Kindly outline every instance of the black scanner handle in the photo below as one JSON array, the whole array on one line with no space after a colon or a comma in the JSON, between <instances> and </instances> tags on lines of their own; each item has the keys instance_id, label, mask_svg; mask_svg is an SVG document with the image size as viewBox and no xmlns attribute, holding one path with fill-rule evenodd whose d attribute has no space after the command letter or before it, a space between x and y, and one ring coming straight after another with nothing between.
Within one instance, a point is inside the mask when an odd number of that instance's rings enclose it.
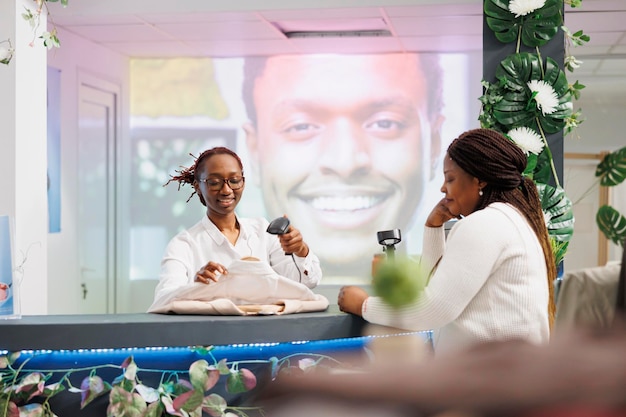
<instances>
[{"instance_id":1,"label":"black scanner handle","mask_svg":"<svg viewBox=\"0 0 626 417\"><path fill-rule=\"evenodd\" d=\"M289 219L285 217L278 217L270 222L268 226L266 231L271 234L277 235L281 235L286 233L289 227L290 223ZM287 256L291 255L291 253L286 253Z\"/></svg>"}]
</instances>

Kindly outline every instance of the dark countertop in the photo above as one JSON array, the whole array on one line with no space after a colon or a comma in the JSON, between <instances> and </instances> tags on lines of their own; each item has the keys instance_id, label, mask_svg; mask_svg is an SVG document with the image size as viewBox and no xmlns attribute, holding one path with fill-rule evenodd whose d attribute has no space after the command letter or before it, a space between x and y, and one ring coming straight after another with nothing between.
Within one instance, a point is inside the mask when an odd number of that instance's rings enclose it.
<instances>
[{"instance_id":1,"label":"dark countertop","mask_svg":"<svg viewBox=\"0 0 626 417\"><path fill-rule=\"evenodd\" d=\"M31 349L35 350L44 349L56 350L67 349L94 349L142 347L224 345L242 343L266 343L304 340L311 341L362 336L364 322L361 318L340 312L337 305L330 305L327 311L322 312L267 316L224 316L168 315L144 313L130 314L70 315L24 316L18 319L0 320L0 350L14 351Z\"/></svg>"}]
</instances>

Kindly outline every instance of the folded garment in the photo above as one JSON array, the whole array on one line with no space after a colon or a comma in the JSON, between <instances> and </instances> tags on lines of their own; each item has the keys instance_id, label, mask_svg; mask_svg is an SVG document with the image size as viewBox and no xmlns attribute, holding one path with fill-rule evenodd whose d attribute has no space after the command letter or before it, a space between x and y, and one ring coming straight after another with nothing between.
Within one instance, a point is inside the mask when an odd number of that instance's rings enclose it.
<instances>
[{"instance_id":1,"label":"folded garment","mask_svg":"<svg viewBox=\"0 0 626 417\"><path fill-rule=\"evenodd\" d=\"M323 311L327 309L329 302L324 296L314 293L304 285L277 274L266 262L245 260L240 260L232 263L228 268L228 274L221 276L217 283L205 284L196 282L177 288L155 300L147 311L151 313L162 313L220 315L245 315L286 314L304 312Z\"/></svg>"}]
</instances>

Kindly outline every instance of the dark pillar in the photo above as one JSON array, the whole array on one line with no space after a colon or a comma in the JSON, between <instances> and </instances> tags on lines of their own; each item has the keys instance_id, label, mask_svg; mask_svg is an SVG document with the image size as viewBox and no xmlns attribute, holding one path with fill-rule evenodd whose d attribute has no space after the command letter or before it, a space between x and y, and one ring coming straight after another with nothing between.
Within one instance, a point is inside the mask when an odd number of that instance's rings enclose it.
<instances>
[{"instance_id":1,"label":"dark pillar","mask_svg":"<svg viewBox=\"0 0 626 417\"><path fill-rule=\"evenodd\" d=\"M495 36L493 32L487 25L485 16L483 13L483 79L491 83L495 81L495 71L500 62L508 56L515 53L516 43L512 42L507 44L500 42ZM563 30L559 30L555 36L546 44L540 48L541 57L545 63L545 57L550 57L555 60L563 71L563 65L565 53L565 42ZM563 163L564 153L563 138L564 140L563 130L554 134L548 134L547 139L552 153L556 171L562 186L563 186ZM522 44L520 48L520 52L536 52L535 48L530 48L526 47ZM549 183L554 186L553 178Z\"/></svg>"}]
</instances>

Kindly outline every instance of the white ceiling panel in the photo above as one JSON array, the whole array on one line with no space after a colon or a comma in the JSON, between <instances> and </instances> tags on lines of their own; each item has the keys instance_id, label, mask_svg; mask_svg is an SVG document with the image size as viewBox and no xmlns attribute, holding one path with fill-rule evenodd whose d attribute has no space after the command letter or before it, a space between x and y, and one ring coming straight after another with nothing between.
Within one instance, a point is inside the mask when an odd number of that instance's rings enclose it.
<instances>
[{"instance_id":1,"label":"white ceiling panel","mask_svg":"<svg viewBox=\"0 0 626 417\"><path fill-rule=\"evenodd\" d=\"M448 4L426 5L422 5L418 7L396 6L384 7L384 9L390 17L417 17L440 16L455 16L478 15L482 15L482 1L477 1L472 4Z\"/></svg>"},{"instance_id":2,"label":"white ceiling panel","mask_svg":"<svg viewBox=\"0 0 626 417\"><path fill-rule=\"evenodd\" d=\"M188 42L188 45L195 51L194 56L230 57L253 56L266 56L278 54L289 54L300 53L296 47L289 42L272 40L240 40L238 41L208 41Z\"/></svg>"},{"instance_id":3,"label":"white ceiling panel","mask_svg":"<svg viewBox=\"0 0 626 417\"><path fill-rule=\"evenodd\" d=\"M356 19L376 17L381 16L381 9L377 7L363 7L353 8L331 8L299 10L281 10L259 11L259 14L266 19L271 21L278 20L295 20L308 19L312 20L321 19Z\"/></svg>"},{"instance_id":4,"label":"white ceiling panel","mask_svg":"<svg viewBox=\"0 0 626 417\"><path fill-rule=\"evenodd\" d=\"M111 25L73 25L70 30L80 36L89 39L97 39L98 43L111 42L133 42L142 41L158 43L167 40L172 40L171 36L156 29L152 26L144 24L113 24Z\"/></svg>"},{"instance_id":5,"label":"white ceiling panel","mask_svg":"<svg viewBox=\"0 0 626 417\"><path fill-rule=\"evenodd\" d=\"M158 14L145 14L141 15L144 20L150 23L181 23L204 22L253 22L258 21L258 15L254 12L197 12L195 13L180 13Z\"/></svg>"},{"instance_id":6,"label":"white ceiling panel","mask_svg":"<svg viewBox=\"0 0 626 417\"><path fill-rule=\"evenodd\" d=\"M478 51L482 50L482 43L483 41L482 34L478 35L454 36L440 36L406 37L402 38L402 43L406 50L420 52L457 52Z\"/></svg>"},{"instance_id":7,"label":"white ceiling panel","mask_svg":"<svg viewBox=\"0 0 626 417\"><path fill-rule=\"evenodd\" d=\"M421 35L426 36L431 35L467 35L482 34L482 16L433 16L429 17L397 17L392 19L392 24L398 36L414 36Z\"/></svg>"}]
</instances>

